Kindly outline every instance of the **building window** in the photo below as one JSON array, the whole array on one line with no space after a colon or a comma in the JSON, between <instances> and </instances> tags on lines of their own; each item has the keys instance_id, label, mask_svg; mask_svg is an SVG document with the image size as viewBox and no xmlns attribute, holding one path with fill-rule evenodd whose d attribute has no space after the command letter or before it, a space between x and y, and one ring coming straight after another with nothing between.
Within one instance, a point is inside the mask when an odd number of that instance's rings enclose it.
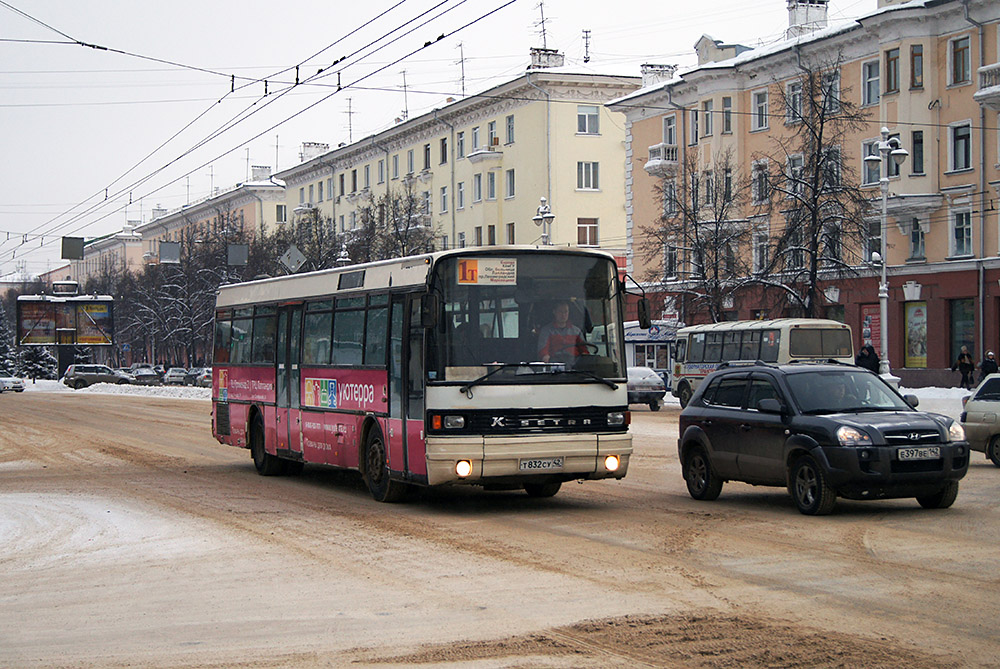
<instances>
[{"instance_id":1,"label":"building window","mask_svg":"<svg viewBox=\"0 0 1000 669\"><path fill-rule=\"evenodd\" d=\"M704 201L706 205L711 206L714 202L714 176L712 171L706 171L704 174Z\"/></svg>"},{"instance_id":2,"label":"building window","mask_svg":"<svg viewBox=\"0 0 1000 669\"><path fill-rule=\"evenodd\" d=\"M370 165L365 165L363 169L363 178L364 188L366 189L370 188Z\"/></svg>"},{"instance_id":3,"label":"building window","mask_svg":"<svg viewBox=\"0 0 1000 669\"><path fill-rule=\"evenodd\" d=\"M577 162L577 190L597 190L599 187L599 167L597 162Z\"/></svg>"},{"instance_id":4,"label":"building window","mask_svg":"<svg viewBox=\"0 0 1000 669\"><path fill-rule=\"evenodd\" d=\"M353 230L357 229L357 211L352 211L350 214L350 229Z\"/></svg>"},{"instance_id":5,"label":"building window","mask_svg":"<svg viewBox=\"0 0 1000 669\"><path fill-rule=\"evenodd\" d=\"M955 257L968 256L972 255L972 236L971 211L961 211L953 213L952 223L951 256Z\"/></svg>"},{"instance_id":6,"label":"building window","mask_svg":"<svg viewBox=\"0 0 1000 669\"><path fill-rule=\"evenodd\" d=\"M515 245L515 224L512 222L506 225L506 244L511 245Z\"/></svg>"},{"instance_id":7,"label":"building window","mask_svg":"<svg viewBox=\"0 0 1000 669\"><path fill-rule=\"evenodd\" d=\"M464 131L457 133L456 140L456 150L458 158L465 158L465 135Z\"/></svg>"},{"instance_id":8,"label":"building window","mask_svg":"<svg viewBox=\"0 0 1000 669\"><path fill-rule=\"evenodd\" d=\"M471 137L472 147L471 147L473 151L477 151L480 146L480 128L477 126L472 129L472 135Z\"/></svg>"},{"instance_id":9,"label":"building window","mask_svg":"<svg viewBox=\"0 0 1000 669\"><path fill-rule=\"evenodd\" d=\"M753 102L753 110L751 128L754 131L768 128L768 92L765 90L754 92L752 96Z\"/></svg>"},{"instance_id":10,"label":"building window","mask_svg":"<svg viewBox=\"0 0 1000 669\"><path fill-rule=\"evenodd\" d=\"M486 196L488 200L496 200L496 172L490 170L487 174L487 191Z\"/></svg>"},{"instance_id":11,"label":"building window","mask_svg":"<svg viewBox=\"0 0 1000 669\"><path fill-rule=\"evenodd\" d=\"M318 182L317 202L324 202L324 181Z\"/></svg>"},{"instance_id":12,"label":"building window","mask_svg":"<svg viewBox=\"0 0 1000 669\"><path fill-rule=\"evenodd\" d=\"M693 108L690 112L690 120L691 124L690 129L690 144L692 145L697 144L699 137L699 110Z\"/></svg>"},{"instance_id":13,"label":"building window","mask_svg":"<svg viewBox=\"0 0 1000 669\"><path fill-rule=\"evenodd\" d=\"M910 241L910 259L915 260L921 260L925 259L925 246L924 233L917 218L913 218L911 222Z\"/></svg>"},{"instance_id":14,"label":"building window","mask_svg":"<svg viewBox=\"0 0 1000 669\"><path fill-rule=\"evenodd\" d=\"M458 248L466 248L466 240L464 232L457 232L457 240Z\"/></svg>"},{"instance_id":15,"label":"building window","mask_svg":"<svg viewBox=\"0 0 1000 669\"><path fill-rule=\"evenodd\" d=\"M862 80L863 92L862 105L874 105L879 103L880 99L880 82L879 61L870 61L863 64Z\"/></svg>"},{"instance_id":16,"label":"building window","mask_svg":"<svg viewBox=\"0 0 1000 669\"><path fill-rule=\"evenodd\" d=\"M577 112L577 120L578 124L577 131L578 134L599 134L599 107L590 105L578 105Z\"/></svg>"},{"instance_id":17,"label":"building window","mask_svg":"<svg viewBox=\"0 0 1000 669\"><path fill-rule=\"evenodd\" d=\"M950 144L952 162L950 168L954 171L972 169L972 157L971 124L967 122L950 128L951 139Z\"/></svg>"},{"instance_id":18,"label":"building window","mask_svg":"<svg viewBox=\"0 0 1000 669\"><path fill-rule=\"evenodd\" d=\"M916 89L923 88L923 45L917 44L911 46L910 53L910 87Z\"/></svg>"},{"instance_id":19,"label":"building window","mask_svg":"<svg viewBox=\"0 0 1000 669\"><path fill-rule=\"evenodd\" d=\"M821 157L822 167L823 189L828 190L833 190L841 187L841 153L839 147L831 147L824 150Z\"/></svg>"},{"instance_id":20,"label":"building window","mask_svg":"<svg viewBox=\"0 0 1000 669\"><path fill-rule=\"evenodd\" d=\"M670 146L676 146L676 116L673 115L663 117L663 143Z\"/></svg>"},{"instance_id":21,"label":"building window","mask_svg":"<svg viewBox=\"0 0 1000 669\"><path fill-rule=\"evenodd\" d=\"M496 121L489 121L487 125L487 146L490 147L497 146L499 143L499 138L497 134L497 130Z\"/></svg>"},{"instance_id":22,"label":"building window","mask_svg":"<svg viewBox=\"0 0 1000 669\"><path fill-rule=\"evenodd\" d=\"M457 194L457 209L465 209L465 186L464 182L460 182L456 184Z\"/></svg>"},{"instance_id":23,"label":"building window","mask_svg":"<svg viewBox=\"0 0 1000 669\"><path fill-rule=\"evenodd\" d=\"M971 77L970 39L967 35L953 40L950 43L951 48L949 54L951 62L951 85L970 83Z\"/></svg>"},{"instance_id":24,"label":"building window","mask_svg":"<svg viewBox=\"0 0 1000 669\"><path fill-rule=\"evenodd\" d=\"M509 114L506 118L505 128L506 126L506 144L513 144L515 136L514 131L514 116Z\"/></svg>"},{"instance_id":25,"label":"building window","mask_svg":"<svg viewBox=\"0 0 1000 669\"><path fill-rule=\"evenodd\" d=\"M277 204L276 207L276 215L275 220L279 223L283 223L287 222L287 206L283 204Z\"/></svg>"},{"instance_id":26,"label":"building window","mask_svg":"<svg viewBox=\"0 0 1000 669\"><path fill-rule=\"evenodd\" d=\"M431 145L428 143L423 145L423 169L426 170L430 169L431 165Z\"/></svg>"},{"instance_id":27,"label":"building window","mask_svg":"<svg viewBox=\"0 0 1000 669\"><path fill-rule=\"evenodd\" d=\"M707 100L702 103L703 120L704 128L704 136L711 136L713 133L713 110L714 102L711 100Z\"/></svg>"},{"instance_id":28,"label":"building window","mask_svg":"<svg viewBox=\"0 0 1000 669\"><path fill-rule=\"evenodd\" d=\"M473 175L473 202L482 202L482 174L481 173Z\"/></svg>"},{"instance_id":29,"label":"building window","mask_svg":"<svg viewBox=\"0 0 1000 669\"><path fill-rule=\"evenodd\" d=\"M415 161L414 150L410 149L407 153L407 174L413 174L415 166Z\"/></svg>"},{"instance_id":30,"label":"building window","mask_svg":"<svg viewBox=\"0 0 1000 669\"><path fill-rule=\"evenodd\" d=\"M732 132L732 98L728 96L724 96L722 99L722 109L723 113L722 120L723 125L722 130L723 134L728 134Z\"/></svg>"},{"instance_id":31,"label":"building window","mask_svg":"<svg viewBox=\"0 0 1000 669\"><path fill-rule=\"evenodd\" d=\"M912 131L911 136L911 150L910 158L912 174L924 174L924 142L923 131Z\"/></svg>"},{"instance_id":32,"label":"building window","mask_svg":"<svg viewBox=\"0 0 1000 669\"><path fill-rule=\"evenodd\" d=\"M476 226L474 229L474 242L475 246L483 246L483 231L482 226Z\"/></svg>"},{"instance_id":33,"label":"building window","mask_svg":"<svg viewBox=\"0 0 1000 669\"><path fill-rule=\"evenodd\" d=\"M595 218L577 218L578 246L598 246L598 220Z\"/></svg>"},{"instance_id":34,"label":"building window","mask_svg":"<svg viewBox=\"0 0 1000 669\"><path fill-rule=\"evenodd\" d=\"M838 71L826 72L822 77L822 97L824 110L827 114L831 114L839 112L841 107L840 98L841 93L840 88L840 74Z\"/></svg>"},{"instance_id":35,"label":"building window","mask_svg":"<svg viewBox=\"0 0 1000 669\"><path fill-rule=\"evenodd\" d=\"M881 224L880 220L876 217L868 220L868 252L866 258L869 262L874 262L872 254L877 253L881 254L881 241L882 237Z\"/></svg>"},{"instance_id":36,"label":"building window","mask_svg":"<svg viewBox=\"0 0 1000 669\"><path fill-rule=\"evenodd\" d=\"M350 175L351 173L351 193L357 192L358 188L358 178L357 169L352 169Z\"/></svg>"},{"instance_id":37,"label":"building window","mask_svg":"<svg viewBox=\"0 0 1000 669\"><path fill-rule=\"evenodd\" d=\"M768 166L766 161L755 161L752 165L751 180L752 178L752 195L754 203L761 203L767 200L769 195L767 170Z\"/></svg>"},{"instance_id":38,"label":"building window","mask_svg":"<svg viewBox=\"0 0 1000 669\"><path fill-rule=\"evenodd\" d=\"M758 273L765 271L768 265L768 244L769 238L766 229L762 230L758 230L754 232L752 241L753 247L753 272Z\"/></svg>"},{"instance_id":39,"label":"building window","mask_svg":"<svg viewBox=\"0 0 1000 669\"><path fill-rule=\"evenodd\" d=\"M515 195L515 174L514 169L508 169L505 173L505 198L513 198Z\"/></svg>"},{"instance_id":40,"label":"building window","mask_svg":"<svg viewBox=\"0 0 1000 669\"><path fill-rule=\"evenodd\" d=\"M489 225L487 229L487 241L488 245L496 245L496 225Z\"/></svg>"},{"instance_id":41,"label":"building window","mask_svg":"<svg viewBox=\"0 0 1000 669\"><path fill-rule=\"evenodd\" d=\"M442 213L446 213L448 210L448 197L447 186L440 187L440 207L439 211Z\"/></svg>"},{"instance_id":42,"label":"building window","mask_svg":"<svg viewBox=\"0 0 1000 669\"><path fill-rule=\"evenodd\" d=\"M802 154L796 154L788 156L787 171L788 182L787 193L787 197L793 197L800 196L804 191L803 187L804 161Z\"/></svg>"},{"instance_id":43,"label":"building window","mask_svg":"<svg viewBox=\"0 0 1000 669\"><path fill-rule=\"evenodd\" d=\"M421 193L420 204L422 210L421 213L428 215L432 214L431 203L431 191L424 191Z\"/></svg>"},{"instance_id":44,"label":"building window","mask_svg":"<svg viewBox=\"0 0 1000 669\"><path fill-rule=\"evenodd\" d=\"M346 231L345 217L344 215L340 215L339 219L340 225L340 229L341 233Z\"/></svg>"},{"instance_id":45,"label":"building window","mask_svg":"<svg viewBox=\"0 0 1000 669\"><path fill-rule=\"evenodd\" d=\"M899 48L886 50L885 57L885 73L886 83L885 90L886 94L893 93L899 92Z\"/></svg>"},{"instance_id":46,"label":"building window","mask_svg":"<svg viewBox=\"0 0 1000 669\"><path fill-rule=\"evenodd\" d=\"M448 161L448 141L446 137L440 139L439 145L440 159L440 164L446 164Z\"/></svg>"},{"instance_id":47,"label":"building window","mask_svg":"<svg viewBox=\"0 0 1000 669\"><path fill-rule=\"evenodd\" d=\"M690 185L691 205L693 210L698 210L700 207L699 178L697 174L692 174L691 177Z\"/></svg>"},{"instance_id":48,"label":"building window","mask_svg":"<svg viewBox=\"0 0 1000 669\"><path fill-rule=\"evenodd\" d=\"M398 179L399 175L399 158L398 154L392 156L392 179Z\"/></svg>"},{"instance_id":49,"label":"building window","mask_svg":"<svg viewBox=\"0 0 1000 669\"><path fill-rule=\"evenodd\" d=\"M377 164L378 183L381 184L385 182L385 163L384 159L380 159Z\"/></svg>"},{"instance_id":50,"label":"building window","mask_svg":"<svg viewBox=\"0 0 1000 669\"><path fill-rule=\"evenodd\" d=\"M728 203L732 201L732 188L733 184L732 173L732 168L725 168L724 173L723 193L724 203Z\"/></svg>"},{"instance_id":51,"label":"building window","mask_svg":"<svg viewBox=\"0 0 1000 669\"><path fill-rule=\"evenodd\" d=\"M879 155L878 146L879 140L872 140L863 142L862 159L862 185L871 185L879 183L880 177L880 163L864 161L864 157L872 155Z\"/></svg>"},{"instance_id":52,"label":"building window","mask_svg":"<svg viewBox=\"0 0 1000 669\"><path fill-rule=\"evenodd\" d=\"M788 248L788 252L785 259L786 267L798 269L803 267L805 259L803 245L803 237L801 227L799 227L798 214L791 214L786 217L786 240Z\"/></svg>"},{"instance_id":53,"label":"building window","mask_svg":"<svg viewBox=\"0 0 1000 669\"><path fill-rule=\"evenodd\" d=\"M677 248L672 245L668 244L664 246L664 278L672 278L677 276Z\"/></svg>"},{"instance_id":54,"label":"building window","mask_svg":"<svg viewBox=\"0 0 1000 669\"><path fill-rule=\"evenodd\" d=\"M669 218L677 212L676 187L676 182L673 180L665 180L663 183L663 216Z\"/></svg>"},{"instance_id":55,"label":"building window","mask_svg":"<svg viewBox=\"0 0 1000 669\"><path fill-rule=\"evenodd\" d=\"M787 85L786 90L786 123L797 123L801 121L802 113L802 86L800 82L792 82Z\"/></svg>"},{"instance_id":56,"label":"building window","mask_svg":"<svg viewBox=\"0 0 1000 669\"><path fill-rule=\"evenodd\" d=\"M299 192L299 204L304 204L305 202L305 191L304 187L300 187Z\"/></svg>"}]
</instances>

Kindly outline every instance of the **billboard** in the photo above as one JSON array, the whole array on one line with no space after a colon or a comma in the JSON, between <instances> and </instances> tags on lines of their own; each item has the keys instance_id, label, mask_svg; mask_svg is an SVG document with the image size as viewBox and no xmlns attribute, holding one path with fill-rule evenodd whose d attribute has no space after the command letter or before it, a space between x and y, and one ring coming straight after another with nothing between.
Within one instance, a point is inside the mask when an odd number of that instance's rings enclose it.
<instances>
[{"instance_id":1,"label":"billboard","mask_svg":"<svg viewBox=\"0 0 1000 669\"><path fill-rule=\"evenodd\" d=\"M49 296L19 296L17 303L17 345L77 345L88 346L113 344L113 299L109 296L86 296L62 298Z\"/></svg>"}]
</instances>

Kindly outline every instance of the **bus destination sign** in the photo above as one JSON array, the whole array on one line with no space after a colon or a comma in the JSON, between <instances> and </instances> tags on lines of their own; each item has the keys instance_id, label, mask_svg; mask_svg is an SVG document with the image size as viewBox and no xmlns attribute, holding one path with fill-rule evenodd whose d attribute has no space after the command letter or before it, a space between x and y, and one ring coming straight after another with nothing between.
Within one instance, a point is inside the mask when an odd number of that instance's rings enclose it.
<instances>
[{"instance_id":1,"label":"bus destination sign","mask_svg":"<svg viewBox=\"0 0 1000 669\"><path fill-rule=\"evenodd\" d=\"M457 285L517 285L517 260L513 258L462 258L457 265Z\"/></svg>"}]
</instances>

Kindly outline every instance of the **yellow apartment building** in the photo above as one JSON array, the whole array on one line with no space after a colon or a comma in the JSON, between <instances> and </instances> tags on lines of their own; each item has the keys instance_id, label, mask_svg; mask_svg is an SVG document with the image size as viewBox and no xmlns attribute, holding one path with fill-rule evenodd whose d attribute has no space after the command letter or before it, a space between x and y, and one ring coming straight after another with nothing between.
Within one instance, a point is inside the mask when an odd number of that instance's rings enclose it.
<instances>
[{"instance_id":1,"label":"yellow apartment building","mask_svg":"<svg viewBox=\"0 0 1000 669\"><path fill-rule=\"evenodd\" d=\"M624 259L626 244L625 209L625 137L620 120L604 104L639 88L639 77L575 73L564 69L562 55L549 49L532 49L532 64L521 76L483 92L457 101L450 99L440 109L398 122L387 130L332 150L321 144L303 144L302 163L275 175L285 182L288 216L316 216L331 223L346 239L363 224L361 210L380 198L412 195L420 205L419 224L432 229L437 249L486 245L543 243L543 227L535 222L543 198L553 217L550 237L553 244L604 248Z\"/></svg>"},{"instance_id":2,"label":"yellow apartment building","mask_svg":"<svg viewBox=\"0 0 1000 669\"><path fill-rule=\"evenodd\" d=\"M665 318L688 323L702 322L706 315L685 308L685 251L665 244L657 259L643 253L643 229L663 218L663 203L655 194L690 176L688 170L711 174L715 158L730 150L734 169L752 177L762 156L775 154L776 142L792 135L785 107L795 102L802 64L837 63L830 75L833 88L865 112L865 122L837 146L845 180L851 174L871 198L869 249L860 249L856 277L824 282L819 313L852 324L857 346L873 337L878 349L880 257L870 252L881 248L881 190L878 163L864 158L877 153L882 129L909 154L901 166L888 172L886 255L889 293L886 323L889 356L894 371L910 385L958 383L949 370L960 346L967 344L978 362L986 350L1000 348L1000 228L997 201L1000 190L1000 141L997 130L1000 107L1000 65L998 61L1000 4L994 0L873 0L867 13L845 26L827 27L827 0L773 0L787 4L790 25L783 41L754 49L722 43L706 35L697 43L698 66L608 103L608 108L624 114L627 137L626 186L626 231L629 271L648 278L647 286L662 296ZM793 305L777 310L753 290L734 296L724 317L740 319L796 315ZM763 219L750 211L734 212L734 224L753 226L753 240L740 253L750 254L782 231L786 219L774 211ZM795 156L788 156L783 170L794 171Z\"/></svg>"}]
</instances>

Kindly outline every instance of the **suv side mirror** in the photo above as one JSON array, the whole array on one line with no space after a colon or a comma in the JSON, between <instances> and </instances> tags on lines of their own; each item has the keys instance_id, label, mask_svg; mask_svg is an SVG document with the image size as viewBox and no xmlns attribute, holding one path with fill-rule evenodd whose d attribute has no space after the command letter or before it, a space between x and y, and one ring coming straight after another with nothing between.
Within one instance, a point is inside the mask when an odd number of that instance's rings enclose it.
<instances>
[{"instance_id":1,"label":"suv side mirror","mask_svg":"<svg viewBox=\"0 0 1000 669\"><path fill-rule=\"evenodd\" d=\"M910 394L906 394L908 395L904 395L904 399L912 408L916 408L919 404L919 399L916 395Z\"/></svg>"},{"instance_id":2,"label":"suv side mirror","mask_svg":"<svg viewBox=\"0 0 1000 669\"><path fill-rule=\"evenodd\" d=\"M767 398L759 401L757 407L758 410L764 413L775 414L780 414L784 413L784 409L779 400L772 398Z\"/></svg>"},{"instance_id":3,"label":"suv side mirror","mask_svg":"<svg viewBox=\"0 0 1000 669\"><path fill-rule=\"evenodd\" d=\"M641 297L637 303L637 311L639 326L642 329L648 329L651 327L650 308L649 303L647 298Z\"/></svg>"}]
</instances>

